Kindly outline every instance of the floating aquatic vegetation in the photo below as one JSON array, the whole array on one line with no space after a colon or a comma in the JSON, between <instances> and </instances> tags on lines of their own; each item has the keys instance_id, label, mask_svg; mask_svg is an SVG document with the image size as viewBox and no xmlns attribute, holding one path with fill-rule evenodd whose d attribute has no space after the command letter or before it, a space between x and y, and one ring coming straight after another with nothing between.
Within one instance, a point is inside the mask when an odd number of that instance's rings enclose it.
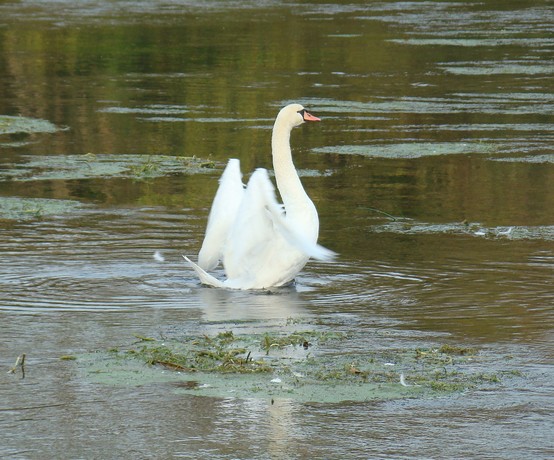
<instances>
[{"instance_id":1,"label":"floating aquatic vegetation","mask_svg":"<svg viewBox=\"0 0 554 460\"><path fill-rule=\"evenodd\" d=\"M543 154L539 155L535 155L519 157L492 158L490 159L495 161L510 162L534 163L554 163L554 154Z\"/></svg>"},{"instance_id":2,"label":"floating aquatic vegetation","mask_svg":"<svg viewBox=\"0 0 554 460\"><path fill-rule=\"evenodd\" d=\"M177 339L158 340L150 337L138 337L139 341L124 349L113 349L108 352L79 356L77 361L88 378L98 383L113 385L141 385L147 382L168 382L179 392L212 397L265 398L283 397L301 401L326 402L377 400L436 396L496 384L510 372L494 371L482 372L488 358L475 348L462 345L444 344L430 347L378 348L368 344L367 332L363 335L338 331L309 329L296 331L246 334L237 334L230 330L225 330L215 335L195 335Z\"/></svg>"},{"instance_id":3,"label":"floating aquatic vegetation","mask_svg":"<svg viewBox=\"0 0 554 460\"><path fill-rule=\"evenodd\" d=\"M19 116L0 116L0 147L17 147L25 145L29 143L29 140L18 138L14 140L13 136L18 135L22 135L27 136L36 133L53 133L61 129L48 121L40 119L36 119Z\"/></svg>"},{"instance_id":4,"label":"floating aquatic vegetation","mask_svg":"<svg viewBox=\"0 0 554 460\"><path fill-rule=\"evenodd\" d=\"M173 117L159 116L157 117L140 117L141 120L152 122L186 122L209 123L240 123L249 122L253 120L247 119L238 118L218 117L191 117L187 118L183 117Z\"/></svg>"},{"instance_id":5,"label":"floating aquatic vegetation","mask_svg":"<svg viewBox=\"0 0 554 460\"><path fill-rule=\"evenodd\" d=\"M149 122L187 122L210 123L238 123L251 122L251 119L210 116L202 116L205 112L205 107L199 106L189 107L187 106L175 105L152 104L142 107L131 107L111 106L100 109L99 112L114 114L136 115L138 119Z\"/></svg>"},{"instance_id":6,"label":"floating aquatic vegetation","mask_svg":"<svg viewBox=\"0 0 554 460\"><path fill-rule=\"evenodd\" d=\"M348 34L344 33L346 34L328 34L327 36L331 38L355 38L362 37L362 35L360 34Z\"/></svg>"},{"instance_id":7,"label":"floating aquatic vegetation","mask_svg":"<svg viewBox=\"0 0 554 460\"><path fill-rule=\"evenodd\" d=\"M190 112L190 109L184 106L176 105L171 105L153 104L143 107L122 107L118 106L106 107L99 110L99 112L107 113L124 114L151 115L182 115Z\"/></svg>"},{"instance_id":8,"label":"floating aquatic vegetation","mask_svg":"<svg viewBox=\"0 0 554 460\"><path fill-rule=\"evenodd\" d=\"M407 45L424 46L445 46L468 47L482 47L505 46L511 46L548 47L554 45L554 40L547 38L516 38L512 37L508 38L453 38L422 38L396 39L386 40L390 42Z\"/></svg>"},{"instance_id":9,"label":"floating aquatic vegetation","mask_svg":"<svg viewBox=\"0 0 554 460\"><path fill-rule=\"evenodd\" d=\"M65 180L114 177L140 179L152 178L172 174L195 174L207 172L222 165L212 160L192 157L144 155L84 154L86 155L26 156L27 162L20 164L3 165L0 171L0 180L28 181L35 180ZM332 170L319 171L310 169L297 170L301 177L326 177L333 174Z\"/></svg>"},{"instance_id":10,"label":"floating aquatic vegetation","mask_svg":"<svg viewBox=\"0 0 554 460\"><path fill-rule=\"evenodd\" d=\"M15 181L70 179L82 179L104 177L118 177L139 179L164 176L170 174L193 174L205 172L217 166L213 161L194 157L146 155L84 154L86 155L64 155L26 156L27 162L22 164L4 166L0 172L0 180L10 179Z\"/></svg>"},{"instance_id":11,"label":"floating aquatic vegetation","mask_svg":"<svg viewBox=\"0 0 554 460\"><path fill-rule=\"evenodd\" d=\"M472 234L476 236L491 238L505 238L515 240L522 240L529 239L533 240L537 239L549 241L554 241L554 226L513 226L509 227L504 227L480 228Z\"/></svg>"},{"instance_id":12,"label":"floating aquatic vegetation","mask_svg":"<svg viewBox=\"0 0 554 460\"><path fill-rule=\"evenodd\" d=\"M316 148L311 151L318 153L329 153L351 155L359 155L371 157L376 157L396 159L410 159L428 156L481 153L491 153L493 146L483 143L458 143L454 142L440 143L415 142L413 143L383 144L375 145L342 145Z\"/></svg>"},{"instance_id":13,"label":"floating aquatic vegetation","mask_svg":"<svg viewBox=\"0 0 554 460\"><path fill-rule=\"evenodd\" d=\"M23 220L40 218L46 216L66 214L83 207L81 202L70 200L44 199L40 198L0 197L0 219L17 220Z\"/></svg>"},{"instance_id":14,"label":"floating aquatic vegetation","mask_svg":"<svg viewBox=\"0 0 554 460\"><path fill-rule=\"evenodd\" d=\"M393 115L399 113L443 114L448 113L458 113L507 114L523 114L527 113L551 115L552 111L552 93L514 93L506 92L504 93L460 93L452 94L447 97L427 97L405 96L394 99L386 97L375 97L368 101L340 100L325 98L311 98L305 99L306 105L317 107L318 113L348 113L350 117L354 114L382 114Z\"/></svg>"},{"instance_id":15,"label":"floating aquatic vegetation","mask_svg":"<svg viewBox=\"0 0 554 460\"><path fill-rule=\"evenodd\" d=\"M376 233L382 233L386 232L408 234L454 234L465 235L495 239L511 239L515 240L534 239L546 240L550 241L554 240L554 226L508 226L486 227L481 224L464 222L436 224L419 222L403 218L395 218L392 216L394 220L385 223L371 226L370 231Z\"/></svg>"},{"instance_id":16,"label":"floating aquatic vegetation","mask_svg":"<svg viewBox=\"0 0 554 460\"><path fill-rule=\"evenodd\" d=\"M543 61L534 61L531 63L524 61L518 61L514 62L481 62L477 64L473 62L461 63L451 63L439 66L445 71L457 75L504 75L508 74L521 75L549 75L554 73L553 65L549 62Z\"/></svg>"},{"instance_id":17,"label":"floating aquatic vegetation","mask_svg":"<svg viewBox=\"0 0 554 460\"><path fill-rule=\"evenodd\" d=\"M0 135L19 133L53 133L59 130L55 125L46 120L36 119L18 116L0 116Z\"/></svg>"}]
</instances>

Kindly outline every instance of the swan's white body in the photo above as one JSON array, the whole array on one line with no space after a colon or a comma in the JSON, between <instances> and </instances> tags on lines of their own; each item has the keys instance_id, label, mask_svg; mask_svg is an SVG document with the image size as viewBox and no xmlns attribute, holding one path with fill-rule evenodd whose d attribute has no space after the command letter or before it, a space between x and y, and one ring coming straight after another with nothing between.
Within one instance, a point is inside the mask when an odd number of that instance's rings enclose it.
<instances>
[{"instance_id":1,"label":"swan's white body","mask_svg":"<svg viewBox=\"0 0 554 460\"><path fill-rule=\"evenodd\" d=\"M274 124L272 138L273 163L277 185L284 204L280 206L275 197L274 188L265 169L257 169L252 175L245 189L242 183L239 160L231 158L224 172L210 212L206 233L198 259L198 266L185 257L197 273L202 283L216 287L236 289L260 289L285 285L293 280L302 269L310 257L322 260L332 259L333 252L317 244L319 221L315 206L304 190L292 160L290 145L290 131L305 121L319 121L298 104L292 104L283 108L279 113ZM221 259L228 278L222 282L206 272L218 266Z\"/></svg>"}]
</instances>

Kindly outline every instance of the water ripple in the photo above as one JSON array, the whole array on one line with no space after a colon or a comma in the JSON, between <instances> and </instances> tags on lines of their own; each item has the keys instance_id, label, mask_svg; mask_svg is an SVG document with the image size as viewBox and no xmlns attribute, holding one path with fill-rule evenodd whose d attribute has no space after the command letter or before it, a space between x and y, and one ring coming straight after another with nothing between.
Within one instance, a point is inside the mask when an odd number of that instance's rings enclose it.
<instances>
[{"instance_id":1,"label":"water ripple","mask_svg":"<svg viewBox=\"0 0 554 460\"><path fill-rule=\"evenodd\" d=\"M91 213L77 222L67 221L55 221L24 224L25 231L20 227L0 243L0 250L4 256L3 272L0 278L0 309L34 312L73 311L106 311L149 307L182 308L190 304L186 279L187 274L181 261L180 242L186 242L187 227L179 221L179 217L152 210L134 212L124 212L111 214ZM153 258L155 250L164 251L168 262L160 263ZM170 246L167 241L174 241L175 247Z\"/></svg>"}]
</instances>

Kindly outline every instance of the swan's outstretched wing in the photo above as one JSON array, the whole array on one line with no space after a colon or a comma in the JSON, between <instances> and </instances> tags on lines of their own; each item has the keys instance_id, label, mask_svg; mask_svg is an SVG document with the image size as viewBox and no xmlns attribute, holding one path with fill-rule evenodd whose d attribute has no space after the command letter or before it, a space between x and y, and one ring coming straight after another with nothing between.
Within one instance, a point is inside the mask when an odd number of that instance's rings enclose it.
<instances>
[{"instance_id":1,"label":"swan's outstretched wing","mask_svg":"<svg viewBox=\"0 0 554 460\"><path fill-rule=\"evenodd\" d=\"M266 187L265 191L266 213L271 221L274 231L282 237L293 247L305 255L316 259L325 261L332 260L336 255L336 253L318 244L317 243L317 212L313 206L313 220L310 224L310 228L303 227L301 223L292 218L288 218L283 211L283 207L276 201L273 190ZM316 227L315 234L313 229L314 225ZM310 236L315 237L314 241ZM267 182L271 183L267 177Z\"/></svg>"},{"instance_id":2,"label":"swan's outstretched wing","mask_svg":"<svg viewBox=\"0 0 554 460\"><path fill-rule=\"evenodd\" d=\"M198 265L203 269L207 271L215 268L222 257L231 226L235 220L244 195L244 187L242 183L242 175L240 171L240 164L238 159L230 159L220 179L220 184L214 199L209 216L205 237L198 258Z\"/></svg>"},{"instance_id":3,"label":"swan's outstretched wing","mask_svg":"<svg viewBox=\"0 0 554 460\"><path fill-rule=\"evenodd\" d=\"M274 208L269 207L268 212L275 228L286 240L289 244L307 256L318 260L327 261L333 260L338 255L334 252L312 241L303 233L301 228L299 228L291 221L286 219L283 213Z\"/></svg>"}]
</instances>

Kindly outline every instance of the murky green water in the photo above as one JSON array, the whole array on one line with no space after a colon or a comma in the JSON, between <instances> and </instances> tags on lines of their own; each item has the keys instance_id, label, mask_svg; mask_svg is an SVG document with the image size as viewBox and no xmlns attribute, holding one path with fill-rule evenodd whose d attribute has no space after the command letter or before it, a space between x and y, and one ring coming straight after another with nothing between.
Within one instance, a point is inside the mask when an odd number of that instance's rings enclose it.
<instances>
[{"instance_id":1,"label":"murky green water","mask_svg":"<svg viewBox=\"0 0 554 460\"><path fill-rule=\"evenodd\" d=\"M549 458L554 450L552 439L554 262L554 13L552 2L485 1L481 2L336 2L52 1L1 2L0 12L0 456L8 458L422 458ZM364 370L364 355L395 378L402 373L413 386L416 370L387 359L392 350L433 349L445 343L477 349L476 360L447 370L498 376L468 389L437 396L398 384L399 397L352 396L355 383L332 403L329 387L308 397L285 397L286 374L279 374L279 391L245 395L230 385L214 396L195 391L190 376L158 367L150 370L158 377L108 382L100 368L109 350L133 347L138 335L163 341L223 332L261 334L297 328L340 332L350 339L307 350L315 356L339 356ZM292 140L296 163L321 216L321 243L341 254L336 264L310 263L298 278L296 288L273 294L217 291L200 287L180 256L197 254L221 165L230 157L240 157L244 171L270 166L269 139L273 118L283 104L300 101L323 121L294 131ZM26 353L25 374L7 374L21 353Z\"/></svg>"}]
</instances>

